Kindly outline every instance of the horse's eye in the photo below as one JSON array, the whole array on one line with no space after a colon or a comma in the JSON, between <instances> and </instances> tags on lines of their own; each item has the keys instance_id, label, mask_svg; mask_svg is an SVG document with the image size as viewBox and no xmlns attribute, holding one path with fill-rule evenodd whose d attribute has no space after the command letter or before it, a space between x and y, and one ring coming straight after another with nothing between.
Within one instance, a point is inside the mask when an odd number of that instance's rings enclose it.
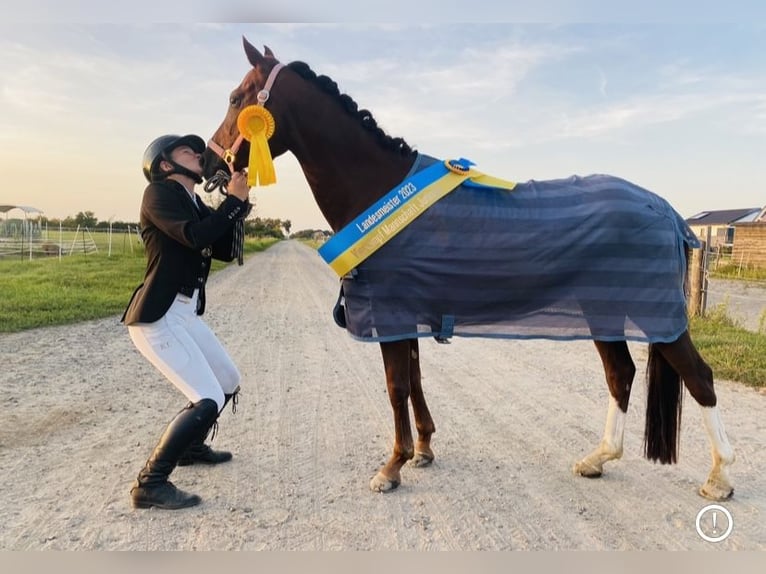
<instances>
[{"instance_id":1,"label":"horse's eye","mask_svg":"<svg viewBox=\"0 0 766 574\"><path fill-rule=\"evenodd\" d=\"M242 99L241 96L231 96L229 101L231 107L239 107L241 103Z\"/></svg>"}]
</instances>

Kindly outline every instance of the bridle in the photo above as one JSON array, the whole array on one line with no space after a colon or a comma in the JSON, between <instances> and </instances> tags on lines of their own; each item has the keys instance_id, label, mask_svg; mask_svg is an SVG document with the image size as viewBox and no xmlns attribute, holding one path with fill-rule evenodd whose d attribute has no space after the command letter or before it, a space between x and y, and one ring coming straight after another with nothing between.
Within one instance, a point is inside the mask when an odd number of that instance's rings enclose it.
<instances>
[{"instance_id":1,"label":"bridle","mask_svg":"<svg viewBox=\"0 0 766 574\"><path fill-rule=\"evenodd\" d=\"M220 169L205 182L204 186L204 190L209 193L217 189L225 196L227 192L226 186L230 180L231 176L234 172L234 163L241 144L244 139L242 134L238 133L237 137L230 148L225 149L217 143L211 137L207 145L217 156L221 158L228 167L229 173ZM264 86L257 94L257 105L264 107L270 96L270 91L279 72L285 65L281 63L277 63L271 70Z\"/></svg>"},{"instance_id":2,"label":"bridle","mask_svg":"<svg viewBox=\"0 0 766 574\"><path fill-rule=\"evenodd\" d=\"M204 183L204 190L209 193L217 189L224 195L228 194L226 186L235 170L234 164L238 150L244 138L240 131L231 148L225 149L211 138L208 142L208 147L224 161L229 169L229 174L220 169ZM245 226L244 219L250 211L248 207L243 217L237 220L234 225L232 247L232 257L237 259L238 265L243 265L244 259ZM284 65L278 62L272 69L263 88L256 95L257 105L265 107L265 103L269 98L271 88L279 71Z\"/></svg>"}]
</instances>

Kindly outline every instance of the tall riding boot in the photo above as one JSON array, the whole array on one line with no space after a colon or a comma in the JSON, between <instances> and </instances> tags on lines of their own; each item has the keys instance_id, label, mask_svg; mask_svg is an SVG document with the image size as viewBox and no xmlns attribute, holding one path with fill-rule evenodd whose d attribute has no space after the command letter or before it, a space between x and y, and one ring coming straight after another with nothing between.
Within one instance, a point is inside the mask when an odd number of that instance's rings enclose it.
<instances>
[{"instance_id":1,"label":"tall riding boot","mask_svg":"<svg viewBox=\"0 0 766 574\"><path fill-rule=\"evenodd\" d=\"M154 506L159 508L172 509L183 508L199 504L201 500L199 496L187 493L175 487L168 479L181 456L193 440L200 435L203 429L208 430L218 415L217 404L212 399L204 399L196 403L191 403L179 413L169 424L144 467L139 473L130 492L133 508L148 508Z\"/></svg>"},{"instance_id":2,"label":"tall riding boot","mask_svg":"<svg viewBox=\"0 0 766 574\"><path fill-rule=\"evenodd\" d=\"M209 434L211 429L213 429L212 435L214 436L217 425L217 417L204 432L198 437L194 439L178 462L178 466L186 466L196 464L207 464L211 465L226 462L233 458L232 453L227 451L218 451L214 450L204 442ZM236 414L237 396L239 390L238 386L234 393L224 395L225 401L221 411L222 413L229 401L232 401L232 412Z\"/></svg>"}]
</instances>

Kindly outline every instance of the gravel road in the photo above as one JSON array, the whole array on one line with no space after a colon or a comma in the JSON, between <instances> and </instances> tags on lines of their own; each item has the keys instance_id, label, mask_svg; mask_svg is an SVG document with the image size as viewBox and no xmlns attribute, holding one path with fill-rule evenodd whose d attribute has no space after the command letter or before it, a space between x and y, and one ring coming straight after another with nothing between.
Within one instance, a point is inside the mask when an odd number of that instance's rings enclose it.
<instances>
[{"instance_id":1,"label":"gravel road","mask_svg":"<svg viewBox=\"0 0 766 574\"><path fill-rule=\"evenodd\" d=\"M295 241L285 241L211 277L206 318L228 347L244 376L238 413L224 412L214 446L234 451L234 461L214 468L181 467L172 474L175 484L204 497L201 506L179 511L132 510L127 497L131 483L165 425L185 401L134 349L118 317L0 336L3 384L0 390L0 462L5 478L0 494L0 550L533 550L766 550L766 395L732 381L716 382L725 424L738 458L732 469L735 497L723 504L735 521L731 535L721 543L705 542L695 530L695 517L708 502L696 494L711 465L698 406L686 395L679 465L660 467L641 458L645 388L636 383L629 411L623 459L607 465L604 477L593 481L572 475L571 465L594 448L602 436L608 397L599 358L590 342L506 341L455 338L450 346L423 339L421 347L425 392L438 429L434 437L435 463L429 468L404 467L400 489L386 495L370 492L368 482L392 449L393 427L378 345L353 341L331 318L338 280L313 250ZM644 369L645 346L631 345L639 374Z\"/></svg>"}]
</instances>

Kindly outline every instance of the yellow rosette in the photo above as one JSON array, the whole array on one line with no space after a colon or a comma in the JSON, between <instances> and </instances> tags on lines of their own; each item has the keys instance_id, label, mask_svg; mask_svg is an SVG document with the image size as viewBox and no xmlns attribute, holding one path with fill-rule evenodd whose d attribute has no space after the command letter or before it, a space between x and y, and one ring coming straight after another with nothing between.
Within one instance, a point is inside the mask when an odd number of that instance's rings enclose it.
<instances>
[{"instance_id":1,"label":"yellow rosette","mask_svg":"<svg viewBox=\"0 0 766 574\"><path fill-rule=\"evenodd\" d=\"M258 185L268 185L276 182L274 166L267 140L273 135L275 128L275 121L272 115L264 106L252 105L242 109L237 119L238 128L242 137L250 142L250 148L248 172L248 186Z\"/></svg>"}]
</instances>

